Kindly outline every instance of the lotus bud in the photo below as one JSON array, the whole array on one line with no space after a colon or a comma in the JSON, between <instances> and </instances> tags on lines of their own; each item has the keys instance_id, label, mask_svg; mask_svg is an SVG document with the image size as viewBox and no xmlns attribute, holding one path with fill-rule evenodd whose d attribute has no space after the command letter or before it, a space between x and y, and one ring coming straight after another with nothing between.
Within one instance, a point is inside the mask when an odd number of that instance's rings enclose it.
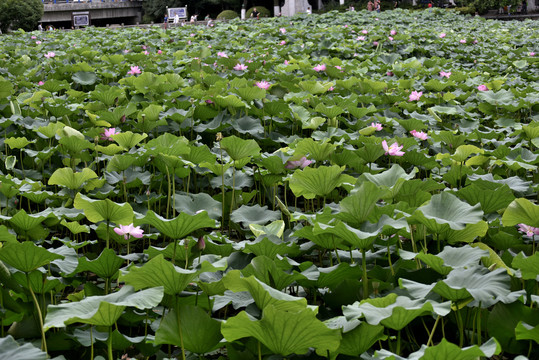
<instances>
[{"instance_id":1,"label":"lotus bud","mask_svg":"<svg viewBox=\"0 0 539 360\"><path fill-rule=\"evenodd\" d=\"M184 239L184 243L183 244L185 249L188 250L189 248L189 244L190 240L191 239L188 238Z\"/></svg>"},{"instance_id":2,"label":"lotus bud","mask_svg":"<svg viewBox=\"0 0 539 360\"><path fill-rule=\"evenodd\" d=\"M204 240L204 236L200 236L197 242L197 248L201 251L203 251L204 250L206 245Z\"/></svg>"},{"instance_id":3,"label":"lotus bud","mask_svg":"<svg viewBox=\"0 0 539 360\"><path fill-rule=\"evenodd\" d=\"M216 141L220 141L219 142L223 139L223 136L221 132L218 132L216 135Z\"/></svg>"}]
</instances>

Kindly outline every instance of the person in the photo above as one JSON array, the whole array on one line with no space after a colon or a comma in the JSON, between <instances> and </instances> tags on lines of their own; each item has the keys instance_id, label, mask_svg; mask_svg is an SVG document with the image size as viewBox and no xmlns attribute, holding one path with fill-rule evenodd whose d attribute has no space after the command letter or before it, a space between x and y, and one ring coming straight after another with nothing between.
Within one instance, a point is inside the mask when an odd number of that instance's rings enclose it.
<instances>
[{"instance_id":1,"label":"person","mask_svg":"<svg viewBox=\"0 0 539 360\"><path fill-rule=\"evenodd\" d=\"M174 19L174 24L178 24L179 22L179 16L176 12Z\"/></svg>"},{"instance_id":2,"label":"person","mask_svg":"<svg viewBox=\"0 0 539 360\"><path fill-rule=\"evenodd\" d=\"M367 4L367 10L369 11L373 11L374 9L374 4L372 0L369 0Z\"/></svg>"},{"instance_id":3,"label":"person","mask_svg":"<svg viewBox=\"0 0 539 360\"><path fill-rule=\"evenodd\" d=\"M307 15L311 15L312 13L312 9L309 5L306 10Z\"/></svg>"},{"instance_id":4,"label":"person","mask_svg":"<svg viewBox=\"0 0 539 360\"><path fill-rule=\"evenodd\" d=\"M259 19L260 14L261 13L257 11L256 7L254 8L253 9L253 10L251 14L251 17L258 19Z\"/></svg>"},{"instance_id":5,"label":"person","mask_svg":"<svg viewBox=\"0 0 539 360\"><path fill-rule=\"evenodd\" d=\"M394 9L398 8L399 2L398 4L398 0L395 0L394 3Z\"/></svg>"},{"instance_id":6,"label":"person","mask_svg":"<svg viewBox=\"0 0 539 360\"><path fill-rule=\"evenodd\" d=\"M207 14L204 19L206 21L210 20L211 19L209 14Z\"/></svg>"},{"instance_id":7,"label":"person","mask_svg":"<svg viewBox=\"0 0 539 360\"><path fill-rule=\"evenodd\" d=\"M167 29L168 19L168 14L165 14L164 19L164 27L165 31Z\"/></svg>"},{"instance_id":8,"label":"person","mask_svg":"<svg viewBox=\"0 0 539 360\"><path fill-rule=\"evenodd\" d=\"M43 28L41 24L38 24L38 29L39 31L43 31Z\"/></svg>"},{"instance_id":9,"label":"person","mask_svg":"<svg viewBox=\"0 0 539 360\"><path fill-rule=\"evenodd\" d=\"M196 19L195 21L195 15L192 15L190 19L190 23L192 24L195 23Z\"/></svg>"},{"instance_id":10,"label":"person","mask_svg":"<svg viewBox=\"0 0 539 360\"><path fill-rule=\"evenodd\" d=\"M381 10L381 0L375 0L375 9L379 14Z\"/></svg>"},{"instance_id":11,"label":"person","mask_svg":"<svg viewBox=\"0 0 539 360\"><path fill-rule=\"evenodd\" d=\"M522 12L523 14L527 14L527 0L523 0L522 3Z\"/></svg>"}]
</instances>

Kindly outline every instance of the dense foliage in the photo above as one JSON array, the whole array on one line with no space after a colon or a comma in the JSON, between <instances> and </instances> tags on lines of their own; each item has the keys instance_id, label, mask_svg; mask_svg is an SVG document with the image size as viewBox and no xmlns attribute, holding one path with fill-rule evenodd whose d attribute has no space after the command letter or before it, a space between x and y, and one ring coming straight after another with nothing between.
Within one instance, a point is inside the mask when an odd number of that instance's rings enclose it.
<instances>
[{"instance_id":1,"label":"dense foliage","mask_svg":"<svg viewBox=\"0 0 539 360\"><path fill-rule=\"evenodd\" d=\"M67 32L20 33L0 38L0 149L0 358L121 358L296 359L442 359L529 356L539 353L539 255L535 250L539 229L539 207L536 203L539 154L539 25L535 22L497 22L440 11L409 12L399 10L380 13L354 12L219 23L215 26L111 30L91 28Z\"/></svg>"},{"instance_id":2,"label":"dense foliage","mask_svg":"<svg viewBox=\"0 0 539 360\"><path fill-rule=\"evenodd\" d=\"M14 30L21 29L28 31L35 30L43 15L44 7L41 0L28 0L24 1L12 0L0 0L0 31L5 32L10 28Z\"/></svg>"}]
</instances>

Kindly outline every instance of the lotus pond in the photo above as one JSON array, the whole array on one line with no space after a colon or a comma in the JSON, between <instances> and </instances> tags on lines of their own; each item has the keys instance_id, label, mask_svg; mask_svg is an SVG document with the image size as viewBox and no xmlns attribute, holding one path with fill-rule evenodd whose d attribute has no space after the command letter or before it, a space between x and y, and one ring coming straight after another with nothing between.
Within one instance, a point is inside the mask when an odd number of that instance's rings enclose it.
<instances>
[{"instance_id":1,"label":"lotus pond","mask_svg":"<svg viewBox=\"0 0 539 360\"><path fill-rule=\"evenodd\" d=\"M539 252L539 207L537 203L539 124L539 22L499 22L441 11L395 11L378 14L359 12L223 23L212 27L105 29L23 33L0 37L0 113L2 160L0 164L0 357L18 359L166 359L417 359L536 358L539 353Z\"/></svg>"}]
</instances>

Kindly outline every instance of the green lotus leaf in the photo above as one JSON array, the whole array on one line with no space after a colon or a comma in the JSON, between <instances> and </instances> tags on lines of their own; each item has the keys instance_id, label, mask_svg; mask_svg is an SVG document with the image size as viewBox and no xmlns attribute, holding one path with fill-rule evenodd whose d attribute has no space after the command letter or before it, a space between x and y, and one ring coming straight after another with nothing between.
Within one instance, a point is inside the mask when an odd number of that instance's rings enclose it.
<instances>
[{"instance_id":1,"label":"green lotus leaf","mask_svg":"<svg viewBox=\"0 0 539 360\"><path fill-rule=\"evenodd\" d=\"M312 199L317 196L327 196L336 188L346 183L353 184L356 179L348 175L342 174L344 167L335 166L321 166L317 168L312 168L308 167L302 170L297 169L289 179L289 185L295 196L298 197L302 196L308 199Z\"/></svg>"},{"instance_id":2,"label":"green lotus leaf","mask_svg":"<svg viewBox=\"0 0 539 360\"><path fill-rule=\"evenodd\" d=\"M161 253L140 267L131 267L127 273L120 274L119 279L132 286L137 290L156 287L158 286L163 287L165 293L171 295L179 295L197 275L197 272L192 270L185 270L174 265L165 259Z\"/></svg>"},{"instance_id":3,"label":"green lotus leaf","mask_svg":"<svg viewBox=\"0 0 539 360\"><path fill-rule=\"evenodd\" d=\"M169 344L184 348L192 353L201 354L208 353L217 348L219 343L223 337L221 334L221 322L211 318L204 310L197 306L185 305L181 305L176 309L172 310L163 318L155 335L155 344ZM182 338L179 337L182 333Z\"/></svg>"},{"instance_id":4,"label":"green lotus leaf","mask_svg":"<svg viewBox=\"0 0 539 360\"><path fill-rule=\"evenodd\" d=\"M311 138L305 138L298 142L295 148L293 160L297 160L303 156L313 159L320 162L328 159L334 152L337 145L331 144L327 141L316 141Z\"/></svg>"},{"instance_id":5,"label":"green lotus leaf","mask_svg":"<svg viewBox=\"0 0 539 360\"><path fill-rule=\"evenodd\" d=\"M249 224L250 229L256 237L272 234L278 237L282 237L285 227L285 222L281 220L277 220L265 226L257 224Z\"/></svg>"},{"instance_id":6,"label":"green lotus leaf","mask_svg":"<svg viewBox=\"0 0 539 360\"><path fill-rule=\"evenodd\" d=\"M245 134L250 134L253 136L262 135L264 132L264 128L261 124L261 120L260 119L248 116L243 116L243 117L231 120L231 124L234 129L240 133Z\"/></svg>"},{"instance_id":7,"label":"green lotus leaf","mask_svg":"<svg viewBox=\"0 0 539 360\"><path fill-rule=\"evenodd\" d=\"M481 207L485 214L493 213L506 208L515 198L510 188L506 185L498 186L494 189L491 189L481 186L481 183L475 182L473 184L459 190L457 193L459 197L467 201L469 204L474 205L480 202Z\"/></svg>"},{"instance_id":8,"label":"green lotus leaf","mask_svg":"<svg viewBox=\"0 0 539 360\"><path fill-rule=\"evenodd\" d=\"M411 354L407 359L438 360L474 360L481 357L490 358L495 355L499 354L502 350L501 346L495 338L491 338L481 346L474 345L462 348L449 342L444 337L441 342L434 346L426 347L424 344L421 349ZM405 359L387 350L381 350L376 352L374 359Z\"/></svg>"},{"instance_id":9,"label":"green lotus leaf","mask_svg":"<svg viewBox=\"0 0 539 360\"><path fill-rule=\"evenodd\" d=\"M446 279L438 282L432 290L445 298L455 302L461 300L473 298L475 300L470 303L470 306L477 306L481 303L481 307L486 308L498 302L503 296L507 296L510 292L510 279L505 269L497 269L489 273L487 268L476 266L470 266L466 268L459 268L455 269L448 274Z\"/></svg>"},{"instance_id":10,"label":"green lotus leaf","mask_svg":"<svg viewBox=\"0 0 539 360\"><path fill-rule=\"evenodd\" d=\"M478 222L473 224L466 224L464 229L460 230L454 230L448 226L444 226L442 230L437 233L440 239L447 241L447 243L451 245L461 243L471 243L479 237L484 237L489 229L488 223L482 220Z\"/></svg>"},{"instance_id":11,"label":"green lotus leaf","mask_svg":"<svg viewBox=\"0 0 539 360\"><path fill-rule=\"evenodd\" d=\"M17 238L15 234L11 232L10 231L5 225L0 225L0 242L10 242L17 241Z\"/></svg>"},{"instance_id":12,"label":"green lotus leaf","mask_svg":"<svg viewBox=\"0 0 539 360\"><path fill-rule=\"evenodd\" d=\"M245 100L249 102L262 99L266 96L266 90L254 86L251 86L247 87L243 87L235 89L240 96Z\"/></svg>"},{"instance_id":13,"label":"green lotus leaf","mask_svg":"<svg viewBox=\"0 0 539 360\"><path fill-rule=\"evenodd\" d=\"M258 144L253 140L244 140L233 135L222 139L221 142L221 146L228 154L232 159L236 161L244 158L251 157L257 157L261 150Z\"/></svg>"},{"instance_id":14,"label":"green lotus leaf","mask_svg":"<svg viewBox=\"0 0 539 360\"><path fill-rule=\"evenodd\" d=\"M539 253L535 253L531 256L527 257L521 252L516 256L514 257L511 266L514 268L520 269L522 274L522 279L537 279L539 275Z\"/></svg>"},{"instance_id":15,"label":"green lotus leaf","mask_svg":"<svg viewBox=\"0 0 539 360\"><path fill-rule=\"evenodd\" d=\"M66 137L62 137L58 142L73 155L74 158L79 157L84 150L89 149L93 150L96 146L94 144L85 139L82 139L76 136L70 136ZM58 131L66 131L67 126L60 130Z\"/></svg>"},{"instance_id":16,"label":"green lotus leaf","mask_svg":"<svg viewBox=\"0 0 539 360\"><path fill-rule=\"evenodd\" d=\"M133 223L134 214L131 205L127 203L119 204L114 202L109 199L101 200L95 200L87 197L77 192L74 202L74 208L83 210L85 215L89 221L96 223L102 221L112 222L119 225L128 225Z\"/></svg>"},{"instance_id":17,"label":"green lotus leaf","mask_svg":"<svg viewBox=\"0 0 539 360\"><path fill-rule=\"evenodd\" d=\"M9 242L0 248L0 260L23 272L28 273L40 267L48 264L55 259L62 259L63 256L52 253L42 247L36 245L30 241L26 241L22 243L16 242Z\"/></svg>"},{"instance_id":18,"label":"green lotus leaf","mask_svg":"<svg viewBox=\"0 0 539 360\"><path fill-rule=\"evenodd\" d=\"M33 131L36 131L39 136L47 138L51 138L55 136L58 132L60 130L65 126L63 123L59 122L50 122L47 126L43 126L36 129Z\"/></svg>"},{"instance_id":19,"label":"green lotus leaf","mask_svg":"<svg viewBox=\"0 0 539 360\"><path fill-rule=\"evenodd\" d=\"M112 136L113 140L119 145L126 150L129 150L137 145L143 140L149 136L145 134L132 133L131 131L127 131L116 134Z\"/></svg>"},{"instance_id":20,"label":"green lotus leaf","mask_svg":"<svg viewBox=\"0 0 539 360\"><path fill-rule=\"evenodd\" d=\"M457 161L458 162L464 162L470 155L475 154L480 154L484 153L484 150L477 147L473 145L461 145L456 149L455 153L451 156L453 160Z\"/></svg>"},{"instance_id":21,"label":"green lotus leaf","mask_svg":"<svg viewBox=\"0 0 539 360\"><path fill-rule=\"evenodd\" d=\"M506 184L513 191L522 193L527 192L531 184L531 181L526 181L517 176L509 177L502 179L494 179L493 174L487 174L483 175L473 174L468 177L469 181L478 182L483 187L491 188L489 183L502 184Z\"/></svg>"},{"instance_id":22,"label":"green lotus leaf","mask_svg":"<svg viewBox=\"0 0 539 360\"><path fill-rule=\"evenodd\" d=\"M90 92L90 98L102 102L105 106L110 107L115 103L121 102L125 97L125 90L121 88L117 87L111 87L107 85L98 84L94 91Z\"/></svg>"},{"instance_id":23,"label":"green lotus leaf","mask_svg":"<svg viewBox=\"0 0 539 360\"><path fill-rule=\"evenodd\" d=\"M349 331L344 331L342 334L342 339L339 347L335 352L335 354L342 354L352 356L356 356L364 353L372 347L377 341L386 339L387 337L384 333L384 327L380 325L371 325L365 322L363 322L353 329Z\"/></svg>"},{"instance_id":24,"label":"green lotus leaf","mask_svg":"<svg viewBox=\"0 0 539 360\"><path fill-rule=\"evenodd\" d=\"M318 287L323 288L327 287L331 289L335 289L342 284L346 280L355 280L361 278L362 274L362 270L360 266L356 265L350 265L344 262L339 263L341 264L326 268L318 267L319 277L318 275L317 283Z\"/></svg>"},{"instance_id":25,"label":"green lotus leaf","mask_svg":"<svg viewBox=\"0 0 539 360\"><path fill-rule=\"evenodd\" d=\"M129 154L121 154L119 155L114 155L108 162L106 170L110 172L116 171L117 172L122 172L131 167L136 161L141 159L135 155Z\"/></svg>"},{"instance_id":26,"label":"green lotus leaf","mask_svg":"<svg viewBox=\"0 0 539 360\"><path fill-rule=\"evenodd\" d=\"M268 210L267 206L262 207L258 204L251 206L243 205L239 208L233 211L231 215L231 221L237 223L241 223L245 228L251 224L264 225L271 221L279 220L281 217L281 213L278 211L274 211Z\"/></svg>"},{"instance_id":27,"label":"green lotus leaf","mask_svg":"<svg viewBox=\"0 0 539 360\"><path fill-rule=\"evenodd\" d=\"M74 172L72 168L59 168L53 173L49 179L49 185L58 185L66 187L70 189L75 190L79 189L87 181L98 177L96 173L92 170L88 168L84 168L81 172Z\"/></svg>"},{"instance_id":28,"label":"green lotus leaf","mask_svg":"<svg viewBox=\"0 0 539 360\"><path fill-rule=\"evenodd\" d=\"M245 252L254 254L257 256L266 256L273 259L278 255L284 256L285 255L292 256L296 256L300 252L299 248L297 244L293 243L292 244L284 242L279 238L274 235L265 235L256 239L254 242L245 242Z\"/></svg>"},{"instance_id":29,"label":"green lotus leaf","mask_svg":"<svg viewBox=\"0 0 539 360\"><path fill-rule=\"evenodd\" d=\"M9 359L32 360L44 360L48 359L48 354L45 352L35 347L30 343L25 343L21 346L11 335L7 335L9 336L0 339L0 358Z\"/></svg>"},{"instance_id":30,"label":"green lotus leaf","mask_svg":"<svg viewBox=\"0 0 539 360\"><path fill-rule=\"evenodd\" d=\"M539 205L533 204L530 200L523 198L519 198L512 201L507 207L503 214L502 218L502 222L504 226L513 226L521 223L524 224L535 227L539 227Z\"/></svg>"},{"instance_id":31,"label":"green lotus leaf","mask_svg":"<svg viewBox=\"0 0 539 360\"><path fill-rule=\"evenodd\" d=\"M349 107L348 106L347 111L355 117L359 119L360 119L369 114L373 113L377 111L376 107L372 105L371 104L368 108L362 107Z\"/></svg>"},{"instance_id":32,"label":"green lotus leaf","mask_svg":"<svg viewBox=\"0 0 539 360\"><path fill-rule=\"evenodd\" d=\"M295 297L275 289L269 286L252 276L242 278L239 270L232 270L227 273L223 280L226 288L234 292L248 291L250 293L259 309L264 311L269 306L273 306L279 310L288 311L301 311L307 307L307 302L305 298Z\"/></svg>"},{"instance_id":33,"label":"green lotus leaf","mask_svg":"<svg viewBox=\"0 0 539 360\"><path fill-rule=\"evenodd\" d=\"M467 245L457 248L449 246L445 246L441 252L435 255L421 252L416 255L416 258L422 261L441 275L448 275L454 268L470 266L471 265L477 265L483 256L488 256L487 252L478 248L473 248Z\"/></svg>"},{"instance_id":34,"label":"green lotus leaf","mask_svg":"<svg viewBox=\"0 0 539 360\"><path fill-rule=\"evenodd\" d=\"M313 95L317 95L326 93L328 90L333 84L331 83L325 83L318 81L300 81L298 85L302 89Z\"/></svg>"},{"instance_id":35,"label":"green lotus leaf","mask_svg":"<svg viewBox=\"0 0 539 360\"><path fill-rule=\"evenodd\" d=\"M145 217L137 222L137 224L149 224L155 227L163 234L173 239L182 239L194 231L203 228L216 228L216 222L208 216L208 212L202 212L194 215L190 215L186 213L182 213L173 219L166 219L158 215L152 211L148 211Z\"/></svg>"},{"instance_id":36,"label":"green lotus leaf","mask_svg":"<svg viewBox=\"0 0 539 360\"><path fill-rule=\"evenodd\" d=\"M78 272L89 271L97 274L100 278L105 279L112 278L118 271L120 267L121 267L125 260L116 255L113 249L104 249L97 259L93 260L87 260L86 257L81 257L79 261L79 265L77 269Z\"/></svg>"},{"instance_id":37,"label":"green lotus leaf","mask_svg":"<svg viewBox=\"0 0 539 360\"><path fill-rule=\"evenodd\" d=\"M112 326L122 314L126 307L134 307L141 310L147 309L155 307L161 302L164 293L162 287L157 287L135 292L131 286L125 285L117 292L102 296L89 296L77 302L71 302L58 305L49 305L47 314L44 323L44 331L56 327L63 327L75 323L82 323L100 326Z\"/></svg>"},{"instance_id":38,"label":"green lotus leaf","mask_svg":"<svg viewBox=\"0 0 539 360\"><path fill-rule=\"evenodd\" d=\"M156 138L151 140L143 146L147 149L149 154L155 155L162 154L174 156L181 156L185 154L189 154L190 150L189 141L183 136L179 137L169 133L166 133Z\"/></svg>"},{"instance_id":39,"label":"green lotus leaf","mask_svg":"<svg viewBox=\"0 0 539 360\"><path fill-rule=\"evenodd\" d=\"M75 234L84 233L90 233L90 229L87 225L83 225L79 224L80 223L76 221L72 222L67 222L64 218L59 224L63 225L69 229L71 233Z\"/></svg>"},{"instance_id":40,"label":"green lotus leaf","mask_svg":"<svg viewBox=\"0 0 539 360\"><path fill-rule=\"evenodd\" d=\"M91 85L95 84L98 80L98 78L95 72L91 71L80 71L73 74L72 79L75 83L82 85Z\"/></svg>"},{"instance_id":41,"label":"green lotus leaf","mask_svg":"<svg viewBox=\"0 0 539 360\"><path fill-rule=\"evenodd\" d=\"M344 112L344 109L336 105L330 106L328 106L322 103L320 103L315 107L315 111L316 111L323 114L329 118L335 118L340 115Z\"/></svg>"},{"instance_id":42,"label":"green lotus leaf","mask_svg":"<svg viewBox=\"0 0 539 360\"><path fill-rule=\"evenodd\" d=\"M14 169L15 165L16 165L17 159L15 156L11 155L10 155L5 158L5 164L6 170L10 171Z\"/></svg>"},{"instance_id":43,"label":"green lotus leaf","mask_svg":"<svg viewBox=\"0 0 539 360\"><path fill-rule=\"evenodd\" d=\"M319 117L313 117L311 118L310 118L305 121L302 118L302 129L312 129L314 130L319 128L326 120L325 118Z\"/></svg>"},{"instance_id":44,"label":"green lotus leaf","mask_svg":"<svg viewBox=\"0 0 539 360\"><path fill-rule=\"evenodd\" d=\"M298 273L291 274L287 272L291 266L287 263L275 261L266 256L258 256L253 259L249 265L242 270L242 274L247 277L254 276L259 280L272 287L278 290L281 290L288 286L298 279L304 278L304 276Z\"/></svg>"},{"instance_id":45,"label":"green lotus leaf","mask_svg":"<svg viewBox=\"0 0 539 360\"><path fill-rule=\"evenodd\" d=\"M346 197L339 203L341 210L341 212L337 214L337 217L351 226L358 227L369 218L369 216L373 211L378 201L387 195L387 190L382 189L373 183L369 182L363 182L357 189L352 190L351 194Z\"/></svg>"},{"instance_id":46,"label":"green lotus leaf","mask_svg":"<svg viewBox=\"0 0 539 360\"><path fill-rule=\"evenodd\" d=\"M19 211L9 219L9 222L18 229L24 232L27 232L34 229L40 225L47 217L42 215L42 213L34 214L27 214L24 209Z\"/></svg>"},{"instance_id":47,"label":"green lotus leaf","mask_svg":"<svg viewBox=\"0 0 539 360\"><path fill-rule=\"evenodd\" d=\"M178 212L184 212L190 215L195 215L200 212L203 211L207 212L208 216L213 219L218 220L222 215L222 207L221 203L213 199L212 197L205 193L192 194L176 193L174 207Z\"/></svg>"},{"instance_id":48,"label":"green lotus leaf","mask_svg":"<svg viewBox=\"0 0 539 360\"><path fill-rule=\"evenodd\" d=\"M374 325L380 324L395 330L401 330L413 320L418 317L434 313L441 316L447 315L451 310L449 301L440 303L430 300L419 299L413 300L405 296L399 296L393 293L382 298L368 299L343 307L343 314L348 320L357 318L364 317L369 324Z\"/></svg>"},{"instance_id":49,"label":"green lotus leaf","mask_svg":"<svg viewBox=\"0 0 539 360\"><path fill-rule=\"evenodd\" d=\"M234 317L228 319L222 326L221 332L227 341L234 341L246 337L254 337L276 354L287 356L293 354L303 354L308 352L309 348L314 348L320 351L328 350L333 352L339 347L341 336L339 331L330 329L317 319L314 312L308 308L298 311L286 311L269 305L264 308L262 320L254 321L243 311Z\"/></svg>"},{"instance_id":50,"label":"green lotus leaf","mask_svg":"<svg viewBox=\"0 0 539 360\"><path fill-rule=\"evenodd\" d=\"M12 149L20 149L25 147L29 144L35 142L35 140L30 141L24 137L20 137L14 138L16 137L12 137L5 139L5 143Z\"/></svg>"},{"instance_id":51,"label":"green lotus leaf","mask_svg":"<svg viewBox=\"0 0 539 360\"><path fill-rule=\"evenodd\" d=\"M12 93L13 95L13 85L11 81L7 80L6 80L2 77L0 77L0 99L3 99L9 97Z\"/></svg>"},{"instance_id":52,"label":"green lotus leaf","mask_svg":"<svg viewBox=\"0 0 539 360\"><path fill-rule=\"evenodd\" d=\"M536 342L537 343L539 343L539 325L536 326L530 325L522 321L520 321L517 325L515 329L515 333L517 341L518 340L532 340Z\"/></svg>"},{"instance_id":53,"label":"green lotus leaf","mask_svg":"<svg viewBox=\"0 0 539 360\"><path fill-rule=\"evenodd\" d=\"M429 203L418 208L414 214L418 221L425 225L434 232L439 233L444 229L444 224L454 230L460 230L464 229L466 224L474 224L478 222L482 219L483 215L479 204L472 206L462 201L455 196L447 192L443 192L439 194L433 195Z\"/></svg>"},{"instance_id":54,"label":"green lotus leaf","mask_svg":"<svg viewBox=\"0 0 539 360\"><path fill-rule=\"evenodd\" d=\"M379 186L383 187L392 188L396 186L400 189L400 187L405 180L410 180L414 178L418 170L415 167L408 175L403 168L398 165L394 164L391 168L378 174L374 175L367 173L362 174L362 177L364 177L369 181Z\"/></svg>"},{"instance_id":55,"label":"green lotus leaf","mask_svg":"<svg viewBox=\"0 0 539 360\"><path fill-rule=\"evenodd\" d=\"M500 303L496 304L493 308L489 310L488 322L487 323L489 336L495 337L499 342L505 351L515 354L527 353L530 343L516 340L515 330L519 322L535 324L539 323L539 313L529 306L524 304L520 301L516 301L508 304Z\"/></svg>"},{"instance_id":56,"label":"green lotus leaf","mask_svg":"<svg viewBox=\"0 0 539 360\"><path fill-rule=\"evenodd\" d=\"M503 89L497 92L493 91L484 91L479 93L478 96L480 99L492 105L511 105L514 101L514 95L509 91Z\"/></svg>"}]
</instances>

